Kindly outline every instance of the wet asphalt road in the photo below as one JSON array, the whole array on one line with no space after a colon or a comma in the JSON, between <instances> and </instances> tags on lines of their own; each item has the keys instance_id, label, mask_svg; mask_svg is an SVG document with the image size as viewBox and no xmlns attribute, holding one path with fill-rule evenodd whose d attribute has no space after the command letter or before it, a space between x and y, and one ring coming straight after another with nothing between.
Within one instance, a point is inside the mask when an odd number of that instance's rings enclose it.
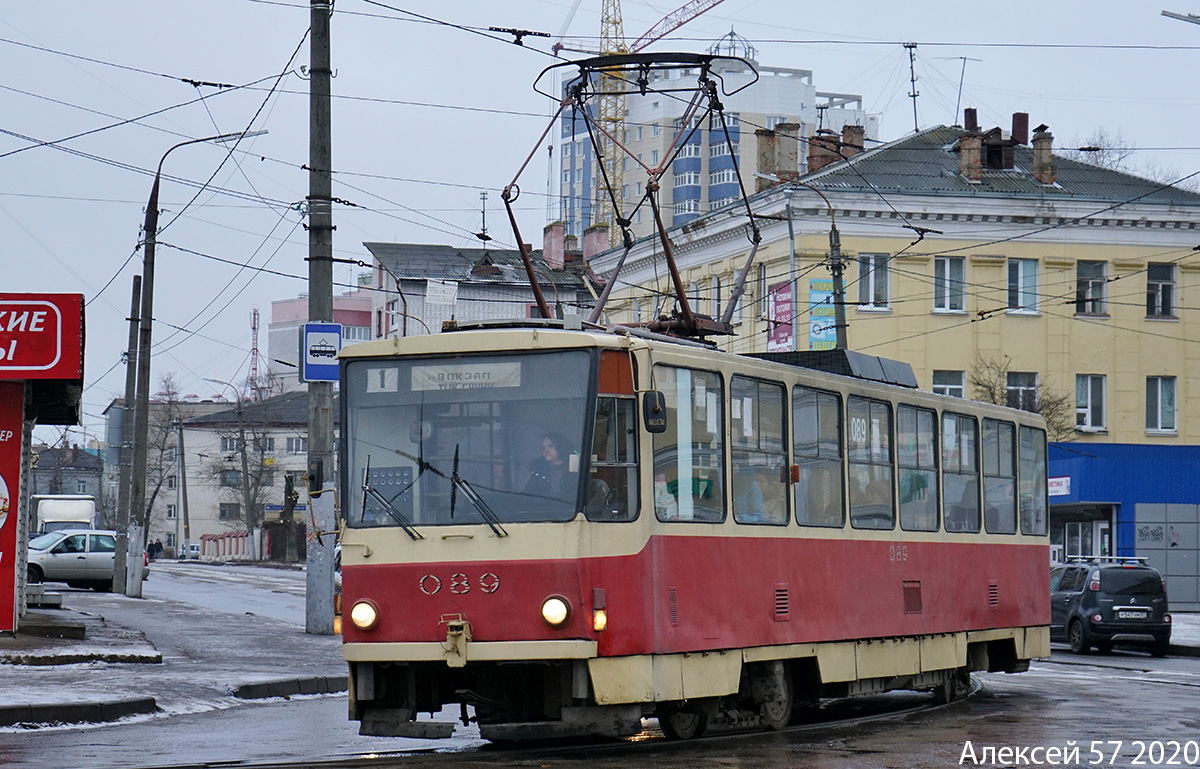
<instances>
[{"instance_id":1,"label":"wet asphalt road","mask_svg":"<svg viewBox=\"0 0 1200 769\"><path fill-rule=\"evenodd\" d=\"M874 713L873 719L798 728L783 733L722 736L685 744L665 742L650 729L642 739L614 744L498 750L481 742L470 728L443 742L360 737L347 717L344 695L249 703L211 694L253 670L343 671L336 639L303 635L303 574L220 571L189 565L156 573L145 603L84 592L67 597L130 627L154 617L146 633L177 671L185 671L169 695L158 690L169 671L139 670L149 693L158 695L169 712L104 726L47 728L29 731L0 730L0 769L196 766L297 766L350 764L377 767L575 767L595 769L636 766L687 769L827 767L958 767L968 739L981 760L986 748L1081 748L1078 760L1053 762L1058 766L1096 766L1088 750L1092 741L1102 742L1105 766L1166 766L1166 755L1157 765L1149 753L1136 765L1140 742L1200 741L1200 658L1153 659L1142 653L1076 656L1056 647L1052 661L1035 662L1029 673L975 675L975 693L967 701L928 709L929 697L904 694L856 700L831 709L828 717L851 718ZM103 681L104 666L44 670L46 686L72 678ZM898 710L905 713L881 718L877 712Z\"/></svg>"}]
</instances>

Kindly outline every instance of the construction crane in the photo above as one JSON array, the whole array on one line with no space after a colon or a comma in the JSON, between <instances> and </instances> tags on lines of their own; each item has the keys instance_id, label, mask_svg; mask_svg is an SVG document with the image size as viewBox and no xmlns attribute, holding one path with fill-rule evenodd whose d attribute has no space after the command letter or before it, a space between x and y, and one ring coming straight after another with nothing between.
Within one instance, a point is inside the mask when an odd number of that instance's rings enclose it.
<instances>
[{"instance_id":1,"label":"construction crane","mask_svg":"<svg viewBox=\"0 0 1200 769\"><path fill-rule=\"evenodd\" d=\"M636 53L723 2L723 0L691 0L664 17L627 47L625 42L620 0L602 0L600 55L605 56ZM601 71L598 91L597 120L607 134L598 136L597 164L616 194L621 197L623 187L623 170L622 155L613 144L613 138L623 142L626 118L624 84L608 71ZM595 189L592 222L598 224L610 224L616 220L617 214L603 184L597 184ZM555 54L566 47L557 43L554 47Z\"/></svg>"}]
</instances>

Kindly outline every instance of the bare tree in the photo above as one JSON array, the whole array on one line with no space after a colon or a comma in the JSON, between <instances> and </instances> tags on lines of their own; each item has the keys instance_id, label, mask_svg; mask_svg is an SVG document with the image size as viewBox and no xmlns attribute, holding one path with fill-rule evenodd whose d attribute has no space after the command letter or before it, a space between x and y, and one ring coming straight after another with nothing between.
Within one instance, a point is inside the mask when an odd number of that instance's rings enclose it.
<instances>
[{"instance_id":1,"label":"bare tree","mask_svg":"<svg viewBox=\"0 0 1200 769\"><path fill-rule=\"evenodd\" d=\"M144 548L148 544L154 505L161 490L176 473L176 447L174 423L180 416L178 384L172 371L160 378L160 389L151 402L148 415L148 443L147 450L146 507L140 514Z\"/></svg>"},{"instance_id":2,"label":"bare tree","mask_svg":"<svg viewBox=\"0 0 1200 769\"><path fill-rule=\"evenodd\" d=\"M1076 149L1055 150L1063 157L1101 167L1142 177L1161 184L1174 186L1191 191L1200 191L1200 181L1195 176L1179 182L1185 176L1176 169L1163 166L1153 157L1143 159L1137 163L1132 162L1139 152L1137 145L1128 139L1118 130L1112 133L1100 126L1085 138L1075 137L1071 142Z\"/></svg>"},{"instance_id":3,"label":"bare tree","mask_svg":"<svg viewBox=\"0 0 1200 769\"><path fill-rule=\"evenodd\" d=\"M1050 440L1056 441L1067 440L1073 436L1074 428L1073 412L1074 406L1070 394L1055 390L1039 376L1032 398L1020 398L1009 386L1012 361L1008 356L998 359L980 356L970 368L969 378L975 400L1023 409L1039 414L1045 419Z\"/></svg>"},{"instance_id":4,"label":"bare tree","mask_svg":"<svg viewBox=\"0 0 1200 769\"><path fill-rule=\"evenodd\" d=\"M268 424L247 415L243 401L239 400L236 405L237 423L218 432L222 447L222 455L208 465L208 472L221 488L221 499L229 500L223 504L236 506L227 508L219 520L231 529L247 531L252 534L263 525L265 506L275 485L274 438ZM251 558L258 558L258 554L252 544Z\"/></svg>"}]
</instances>

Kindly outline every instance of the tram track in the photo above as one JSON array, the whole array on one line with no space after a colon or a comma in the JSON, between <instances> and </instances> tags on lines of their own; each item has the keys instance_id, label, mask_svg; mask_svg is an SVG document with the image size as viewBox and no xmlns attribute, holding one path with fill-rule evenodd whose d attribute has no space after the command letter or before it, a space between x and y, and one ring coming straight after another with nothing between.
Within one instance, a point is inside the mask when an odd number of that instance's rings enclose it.
<instances>
[{"instance_id":1,"label":"tram track","mask_svg":"<svg viewBox=\"0 0 1200 769\"><path fill-rule=\"evenodd\" d=\"M406 769L439 769L450 766L467 769L498 765L542 767L583 758L614 766L627 766L651 755L696 750L742 741L796 738L803 742L804 735L829 733L830 740L823 742L809 741L806 749L848 755L863 752L842 743L846 731L860 726L913 716L952 706L937 704L932 697L912 692L893 692L888 694L834 700L820 710L826 717L776 730L749 729L712 731L695 740L673 741L664 736L655 719L644 719L642 733L624 739L502 745L492 743L461 747L429 747L297 761L222 761L142 767L137 769L303 769L387 769L402 766ZM973 681L971 695L981 688Z\"/></svg>"}]
</instances>

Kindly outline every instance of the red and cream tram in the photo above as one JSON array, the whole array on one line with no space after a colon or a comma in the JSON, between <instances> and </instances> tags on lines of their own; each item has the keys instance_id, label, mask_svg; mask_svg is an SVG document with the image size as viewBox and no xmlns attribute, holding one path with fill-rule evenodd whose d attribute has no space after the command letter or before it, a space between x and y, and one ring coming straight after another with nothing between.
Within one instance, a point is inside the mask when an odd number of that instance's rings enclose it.
<instances>
[{"instance_id":1,"label":"red and cream tram","mask_svg":"<svg viewBox=\"0 0 1200 769\"><path fill-rule=\"evenodd\" d=\"M896 689L932 690L944 701L965 695L971 671L1019 672L1049 653L1046 437L1040 416L784 362L717 352L710 347L632 330L566 330L558 320L358 344L342 351L343 629L351 714L366 735L448 736L455 722L416 719L457 703L465 720L471 707L483 737L496 740L637 733L643 717L656 717L671 738L696 737L711 723L783 727L819 698Z\"/></svg>"}]
</instances>

